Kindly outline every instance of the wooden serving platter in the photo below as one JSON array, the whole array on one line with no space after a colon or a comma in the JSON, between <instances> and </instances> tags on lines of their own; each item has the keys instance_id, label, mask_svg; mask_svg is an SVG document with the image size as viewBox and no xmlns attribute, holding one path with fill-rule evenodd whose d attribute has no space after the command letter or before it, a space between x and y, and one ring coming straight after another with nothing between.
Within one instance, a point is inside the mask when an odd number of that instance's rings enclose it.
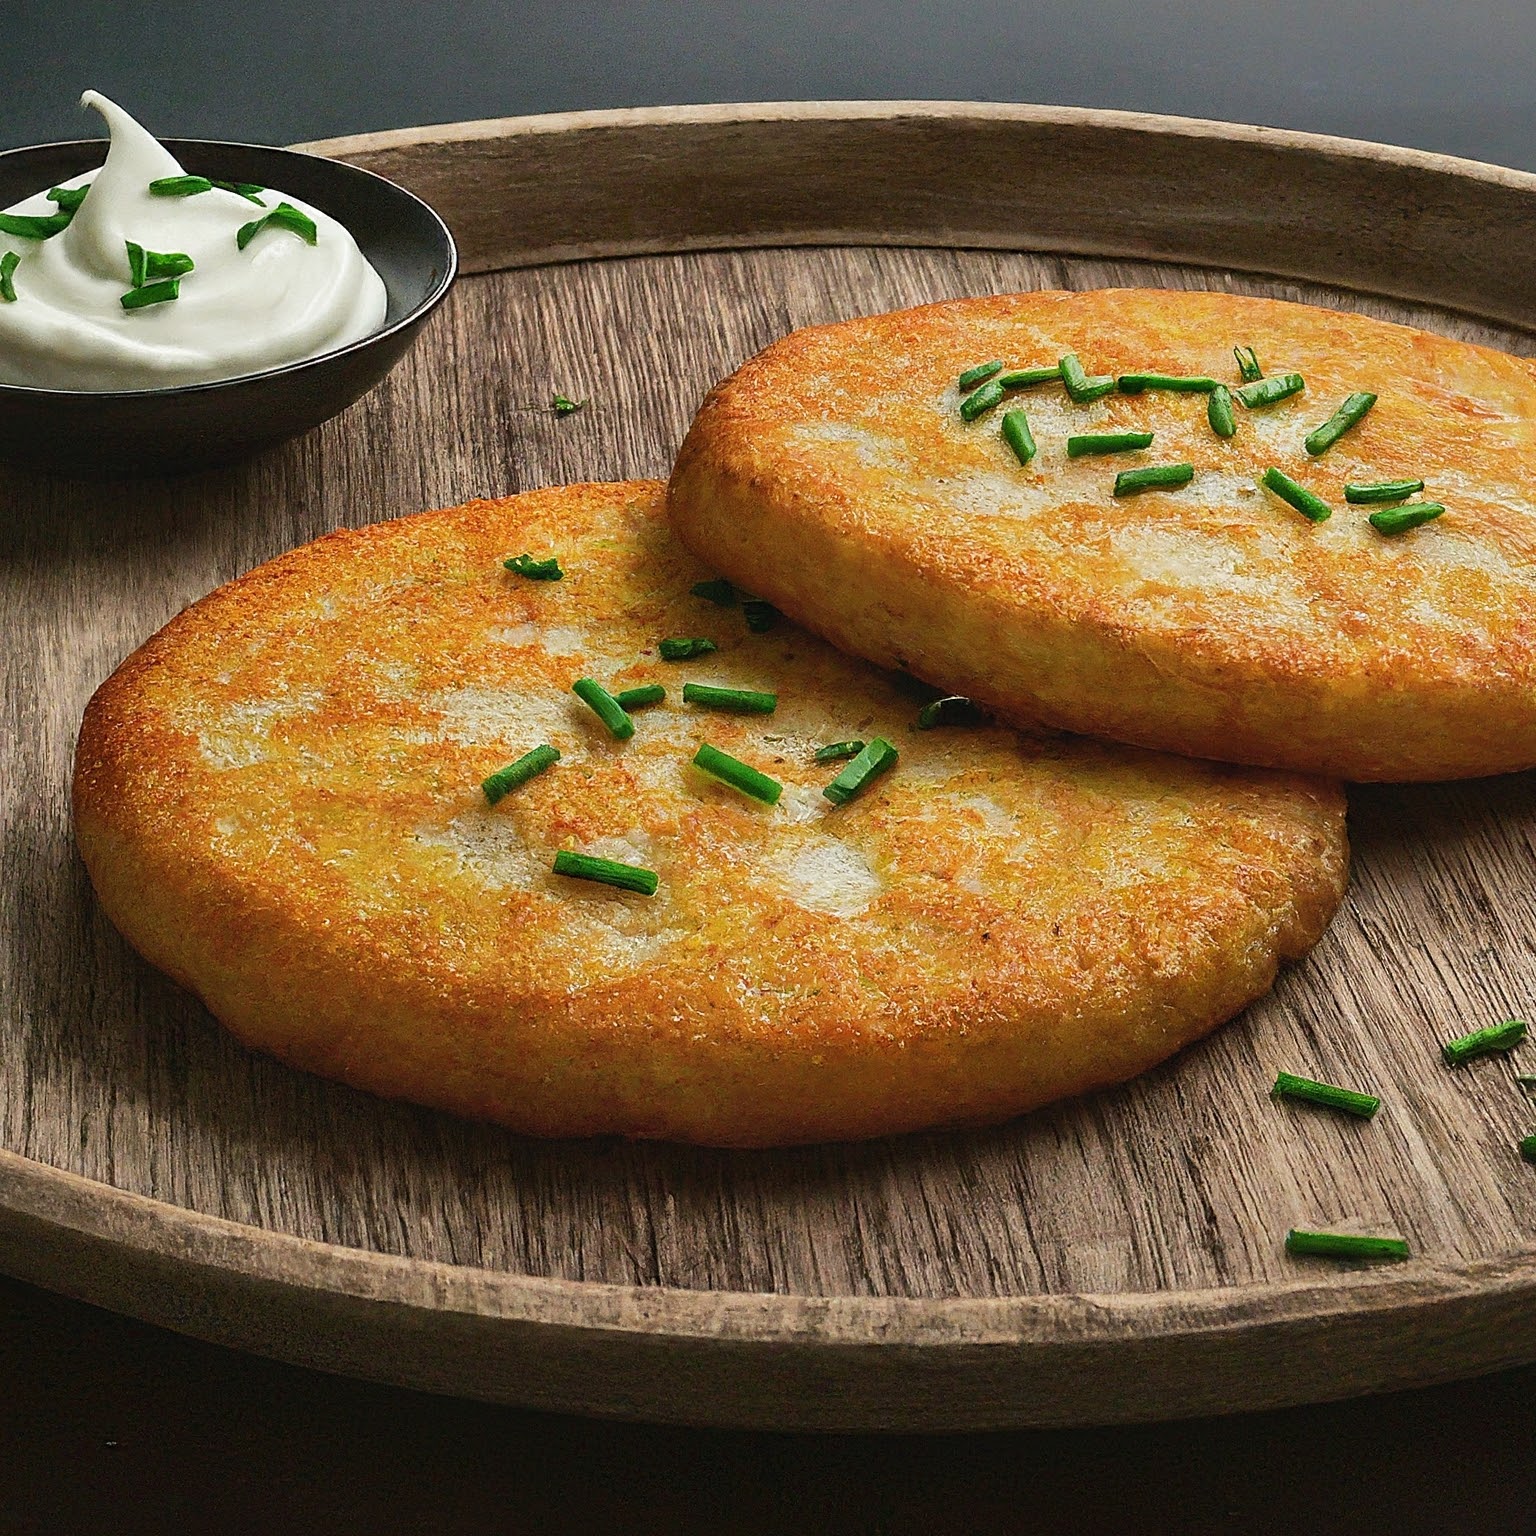
<instances>
[{"instance_id":1,"label":"wooden serving platter","mask_svg":"<svg viewBox=\"0 0 1536 1536\"><path fill-rule=\"evenodd\" d=\"M1536 1116L1504 1057L1452 1072L1439 1062L1440 1040L1536 1004L1536 779L1365 790L1352 795L1353 888L1324 943L1239 1020L1143 1080L991 1130L752 1154L606 1142L540 1143L346 1090L247 1053L122 942L97 910L71 841L66 792L76 723L95 684L168 617L218 583L331 528L557 481L662 475L707 385L790 327L952 295L1052 286L1216 286L1361 310L1528 354L1536 350L1536 177L1405 151L1249 128L1115 114L1005 106L835 104L600 113L411 130L319 146L400 180L439 206L462 244L466 276L405 366L343 418L244 467L179 481L92 485L0 474L0 604L6 638L0 735L0 1268L179 1330L312 1365L487 1399L657 1420L785 1427L935 1429L1126 1420L1278 1405L1429 1382L1536 1359L1536 1175L1513 1150ZM1386 1270L1287 1259L1281 1238L1291 1224L1400 1231L1415 1257ZM1376 1089L1386 1105L1370 1125L1277 1105L1265 1093L1278 1068ZM546 409L554 389L591 403L566 419Z\"/></svg>"}]
</instances>

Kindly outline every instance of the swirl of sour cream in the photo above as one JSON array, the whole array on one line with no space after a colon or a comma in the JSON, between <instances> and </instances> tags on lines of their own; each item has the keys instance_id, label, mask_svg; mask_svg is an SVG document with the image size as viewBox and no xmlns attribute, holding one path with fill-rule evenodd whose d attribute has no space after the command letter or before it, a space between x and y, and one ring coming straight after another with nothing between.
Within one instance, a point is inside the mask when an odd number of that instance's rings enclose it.
<instances>
[{"instance_id":1,"label":"swirl of sour cream","mask_svg":"<svg viewBox=\"0 0 1536 1536\"><path fill-rule=\"evenodd\" d=\"M345 227L322 211L279 191L258 194L268 212L284 201L308 215L316 227L314 245L280 225L264 228L240 250L236 234L263 212L244 196L216 187L189 197L151 194L150 182L187 174L174 157L127 113L93 90L81 98L104 117L112 138L102 167L62 185L91 188L65 229L43 240L0 233L0 254L17 253L10 280L16 300L0 303L0 382L45 388L94 391L147 389L222 380L302 360L360 339L383 325L387 302L384 284ZM126 310L120 301L132 284L128 242L154 252L189 256L194 266L180 278L177 299ZM45 190L5 211L13 214L46 216L59 211Z\"/></svg>"}]
</instances>

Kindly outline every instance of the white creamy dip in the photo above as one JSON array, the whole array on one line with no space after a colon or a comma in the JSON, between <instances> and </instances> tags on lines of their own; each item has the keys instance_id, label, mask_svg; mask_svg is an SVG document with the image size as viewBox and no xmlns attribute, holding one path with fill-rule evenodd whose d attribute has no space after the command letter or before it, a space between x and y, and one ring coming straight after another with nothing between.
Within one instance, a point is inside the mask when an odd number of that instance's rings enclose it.
<instances>
[{"instance_id":1,"label":"white creamy dip","mask_svg":"<svg viewBox=\"0 0 1536 1536\"><path fill-rule=\"evenodd\" d=\"M323 212L279 191L263 189L250 198L218 187L185 196L151 194L150 182L187 175L171 154L130 116L106 98L88 90L81 99L105 118L112 139L104 166L60 185L90 188L67 227L43 240L0 232L0 262L7 266L15 301L0 300L0 382L69 390L136 390L220 380L302 360L362 338L380 327L387 311L385 286L344 226ZM192 266L176 278L177 298L126 309L121 300L136 287L129 243L150 253L190 257ZM313 221L314 243L277 220L237 244L238 232L284 203ZM48 216L61 211L46 189L6 210L10 214ZM154 282L154 267L138 276L141 289Z\"/></svg>"}]
</instances>

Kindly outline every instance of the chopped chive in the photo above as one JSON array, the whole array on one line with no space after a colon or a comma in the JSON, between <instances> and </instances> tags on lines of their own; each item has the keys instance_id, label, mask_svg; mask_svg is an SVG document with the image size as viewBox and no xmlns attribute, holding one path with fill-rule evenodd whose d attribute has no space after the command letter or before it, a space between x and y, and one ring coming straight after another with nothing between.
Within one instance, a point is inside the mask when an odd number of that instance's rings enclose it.
<instances>
[{"instance_id":1,"label":"chopped chive","mask_svg":"<svg viewBox=\"0 0 1536 1536\"><path fill-rule=\"evenodd\" d=\"M58 206L61 212L72 214L78 210L90 190L90 184L73 188L59 187L50 188L46 196Z\"/></svg>"},{"instance_id":2,"label":"chopped chive","mask_svg":"<svg viewBox=\"0 0 1536 1536\"><path fill-rule=\"evenodd\" d=\"M813 756L816 763L825 763L854 757L865 748L866 743L860 739L851 739L843 741L830 743L818 748Z\"/></svg>"},{"instance_id":3,"label":"chopped chive","mask_svg":"<svg viewBox=\"0 0 1536 1536\"><path fill-rule=\"evenodd\" d=\"M616 740L627 740L635 734L635 724L626 711L612 695L592 678L582 678L572 685L571 691L591 708Z\"/></svg>"},{"instance_id":4,"label":"chopped chive","mask_svg":"<svg viewBox=\"0 0 1536 1536\"><path fill-rule=\"evenodd\" d=\"M835 805L841 806L864 791L873 780L893 766L898 758L897 749L887 739L876 737L867 743L837 776L823 790L823 795Z\"/></svg>"},{"instance_id":5,"label":"chopped chive","mask_svg":"<svg viewBox=\"0 0 1536 1536\"><path fill-rule=\"evenodd\" d=\"M1067 454L1069 458L1117 453L1148 448L1152 444L1154 434L1149 431L1126 431L1116 433L1086 434L1070 436L1067 441Z\"/></svg>"},{"instance_id":6,"label":"chopped chive","mask_svg":"<svg viewBox=\"0 0 1536 1536\"><path fill-rule=\"evenodd\" d=\"M1299 393L1305 388L1304 377L1296 372L1262 379L1243 385L1231 393L1249 410L1266 407Z\"/></svg>"},{"instance_id":7,"label":"chopped chive","mask_svg":"<svg viewBox=\"0 0 1536 1536\"><path fill-rule=\"evenodd\" d=\"M700 745L691 762L707 774L762 803L771 805L777 803L784 789L781 783L744 762L706 743Z\"/></svg>"},{"instance_id":8,"label":"chopped chive","mask_svg":"<svg viewBox=\"0 0 1536 1536\"><path fill-rule=\"evenodd\" d=\"M1403 1260L1409 1256L1408 1244L1404 1239L1292 1229L1286 1234L1285 1245L1287 1253L1347 1259L1376 1260Z\"/></svg>"},{"instance_id":9,"label":"chopped chive","mask_svg":"<svg viewBox=\"0 0 1536 1536\"><path fill-rule=\"evenodd\" d=\"M684 684L683 694L684 702L735 713L768 714L776 709L777 697L775 693L691 683Z\"/></svg>"},{"instance_id":10,"label":"chopped chive","mask_svg":"<svg viewBox=\"0 0 1536 1536\"><path fill-rule=\"evenodd\" d=\"M1281 1071L1277 1076L1272 1092L1275 1097L1295 1099L1343 1111L1364 1118L1372 1118L1380 1106L1380 1099L1376 1096L1315 1081Z\"/></svg>"},{"instance_id":11,"label":"chopped chive","mask_svg":"<svg viewBox=\"0 0 1536 1536\"><path fill-rule=\"evenodd\" d=\"M1347 483L1344 488L1345 500L1352 504L1376 504L1403 500L1424 490L1425 484L1422 478L1374 483Z\"/></svg>"},{"instance_id":12,"label":"chopped chive","mask_svg":"<svg viewBox=\"0 0 1536 1536\"><path fill-rule=\"evenodd\" d=\"M1061 369L1059 365L1037 367L1005 371L997 377L997 381L1007 390L1029 387L1050 382L1059 382L1061 378Z\"/></svg>"},{"instance_id":13,"label":"chopped chive","mask_svg":"<svg viewBox=\"0 0 1536 1536\"><path fill-rule=\"evenodd\" d=\"M1319 456L1333 446L1346 432L1359 423L1375 404L1378 397L1370 392L1357 392L1349 395L1330 419L1306 436L1304 447L1309 455Z\"/></svg>"},{"instance_id":14,"label":"chopped chive","mask_svg":"<svg viewBox=\"0 0 1536 1536\"><path fill-rule=\"evenodd\" d=\"M16 302L17 297L13 280L15 272L20 262L20 256L14 251L8 251L0 259L0 301L11 303Z\"/></svg>"},{"instance_id":15,"label":"chopped chive","mask_svg":"<svg viewBox=\"0 0 1536 1536\"><path fill-rule=\"evenodd\" d=\"M1236 425L1232 407L1232 395L1227 386L1218 384L1208 398L1207 415L1209 424L1216 435L1225 439L1231 439L1236 434Z\"/></svg>"},{"instance_id":16,"label":"chopped chive","mask_svg":"<svg viewBox=\"0 0 1536 1536\"><path fill-rule=\"evenodd\" d=\"M318 231L314 219L284 200L260 218L244 225L238 230L236 238L237 249L244 250L254 237L267 227L281 228L295 234L311 247L317 243Z\"/></svg>"},{"instance_id":17,"label":"chopped chive","mask_svg":"<svg viewBox=\"0 0 1536 1536\"><path fill-rule=\"evenodd\" d=\"M126 310L133 310L177 299L179 295L179 279L172 278L132 289L120 297L120 304Z\"/></svg>"},{"instance_id":18,"label":"chopped chive","mask_svg":"<svg viewBox=\"0 0 1536 1536\"><path fill-rule=\"evenodd\" d=\"M985 714L968 696L950 695L933 700L921 708L916 719L916 727L921 730L928 730L943 725L976 725L984 722Z\"/></svg>"},{"instance_id":19,"label":"chopped chive","mask_svg":"<svg viewBox=\"0 0 1536 1536\"><path fill-rule=\"evenodd\" d=\"M542 559L535 558L531 553L526 552L506 559L502 562L505 569L512 571L526 579L538 581L555 581L563 579L564 573L560 565L558 556L552 556Z\"/></svg>"},{"instance_id":20,"label":"chopped chive","mask_svg":"<svg viewBox=\"0 0 1536 1536\"><path fill-rule=\"evenodd\" d=\"M1519 1150L1522 1158L1528 1162L1536 1164L1536 1133L1522 1138L1519 1143Z\"/></svg>"},{"instance_id":21,"label":"chopped chive","mask_svg":"<svg viewBox=\"0 0 1536 1536\"><path fill-rule=\"evenodd\" d=\"M1379 533L1389 536L1396 535L1422 525L1443 515L1445 509L1442 503L1419 502L1393 507L1381 508L1370 514L1368 520Z\"/></svg>"},{"instance_id":22,"label":"chopped chive","mask_svg":"<svg viewBox=\"0 0 1536 1536\"><path fill-rule=\"evenodd\" d=\"M1321 523L1331 517L1332 510L1326 502L1275 467L1270 467L1263 473L1262 484L1313 523Z\"/></svg>"},{"instance_id":23,"label":"chopped chive","mask_svg":"<svg viewBox=\"0 0 1536 1536\"><path fill-rule=\"evenodd\" d=\"M1115 377L1111 375L1099 376L1089 376L1074 352L1061 357L1059 364L1060 375L1069 398L1076 403L1088 403L1113 392L1116 387Z\"/></svg>"},{"instance_id":24,"label":"chopped chive","mask_svg":"<svg viewBox=\"0 0 1536 1536\"><path fill-rule=\"evenodd\" d=\"M661 640L658 647L660 656L663 660L676 661L692 659L719 650L715 641L702 637L669 637Z\"/></svg>"},{"instance_id":25,"label":"chopped chive","mask_svg":"<svg viewBox=\"0 0 1536 1536\"><path fill-rule=\"evenodd\" d=\"M965 422L973 422L980 416L1000 403L1005 397L1006 392L1002 384L994 379L982 385L960 401L959 414Z\"/></svg>"},{"instance_id":26,"label":"chopped chive","mask_svg":"<svg viewBox=\"0 0 1536 1536\"><path fill-rule=\"evenodd\" d=\"M20 215L0 212L0 234L26 239L45 240L67 228L73 216L72 211L62 211L49 215Z\"/></svg>"},{"instance_id":27,"label":"chopped chive","mask_svg":"<svg viewBox=\"0 0 1536 1536\"><path fill-rule=\"evenodd\" d=\"M560 760L561 754L552 746L544 743L484 779L481 786L489 805L494 806L510 792Z\"/></svg>"},{"instance_id":28,"label":"chopped chive","mask_svg":"<svg viewBox=\"0 0 1536 1536\"><path fill-rule=\"evenodd\" d=\"M654 895L659 884L657 873L645 868L617 861L561 850L556 853L552 867L554 873L603 884L649 896Z\"/></svg>"},{"instance_id":29,"label":"chopped chive","mask_svg":"<svg viewBox=\"0 0 1536 1536\"><path fill-rule=\"evenodd\" d=\"M1037 452L1037 447L1024 410L1016 408L1004 412L1001 424L1001 436L1011 449L1021 465L1028 465Z\"/></svg>"},{"instance_id":30,"label":"chopped chive","mask_svg":"<svg viewBox=\"0 0 1536 1536\"><path fill-rule=\"evenodd\" d=\"M723 607L734 606L736 601L735 589L729 581L723 578L697 582L690 588L691 594Z\"/></svg>"},{"instance_id":31,"label":"chopped chive","mask_svg":"<svg viewBox=\"0 0 1536 1536\"><path fill-rule=\"evenodd\" d=\"M1236 360L1240 378L1245 383L1257 382L1263 378L1263 370L1253 348L1234 347L1233 352Z\"/></svg>"},{"instance_id":32,"label":"chopped chive","mask_svg":"<svg viewBox=\"0 0 1536 1536\"><path fill-rule=\"evenodd\" d=\"M235 194L261 207L266 208L259 195L268 189L256 184L212 179L212 186Z\"/></svg>"},{"instance_id":33,"label":"chopped chive","mask_svg":"<svg viewBox=\"0 0 1536 1536\"><path fill-rule=\"evenodd\" d=\"M147 281L181 276L194 269L193 259L183 253L164 253L148 251L134 241L125 241L130 270L132 287L143 288Z\"/></svg>"},{"instance_id":34,"label":"chopped chive","mask_svg":"<svg viewBox=\"0 0 1536 1536\"><path fill-rule=\"evenodd\" d=\"M558 416L564 416L572 414L584 407L589 401L585 398L578 400L573 400L562 393L557 392L552 396L551 411Z\"/></svg>"},{"instance_id":35,"label":"chopped chive","mask_svg":"<svg viewBox=\"0 0 1536 1536\"><path fill-rule=\"evenodd\" d=\"M1519 1020L1507 1020L1499 1024L1487 1026L1446 1043L1442 1047L1442 1055L1447 1065L1456 1066L1482 1055L1510 1050L1526 1038L1527 1024Z\"/></svg>"},{"instance_id":36,"label":"chopped chive","mask_svg":"<svg viewBox=\"0 0 1536 1536\"><path fill-rule=\"evenodd\" d=\"M754 633L764 633L774 628L781 617L779 610L771 603L758 598L744 598L742 602L743 613L747 630Z\"/></svg>"},{"instance_id":37,"label":"chopped chive","mask_svg":"<svg viewBox=\"0 0 1536 1536\"><path fill-rule=\"evenodd\" d=\"M159 178L148 183L148 191L153 195L182 197L198 195L212 189L214 184L209 178L193 175L183 175L175 177Z\"/></svg>"},{"instance_id":38,"label":"chopped chive","mask_svg":"<svg viewBox=\"0 0 1536 1536\"><path fill-rule=\"evenodd\" d=\"M1150 389L1178 392L1210 393L1219 387L1217 380L1203 376L1177 376L1154 373L1135 373L1119 375L1116 386L1121 394L1138 394Z\"/></svg>"},{"instance_id":39,"label":"chopped chive","mask_svg":"<svg viewBox=\"0 0 1536 1536\"><path fill-rule=\"evenodd\" d=\"M1193 479L1194 469L1190 463L1181 463L1124 471L1117 474L1113 489L1113 496L1121 497L1152 489L1175 488L1188 484Z\"/></svg>"},{"instance_id":40,"label":"chopped chive","mask_svg":"<svg viewBox=\"0 0 1536 1536\"><path fill-rule=\"evenodd\" d=\"M960 374L957 381L957 388L961 391L967 391L1001 373L1005 366L1004 361L999 359L969 367Z\"/></svg>"},{"instance_id":41,"label":"chopped chive","mask_svg":"<svg viewBox=\"0 0 1536 1536\"><path fill-rule=\"evenodd\" d=\"M146 279L146 253L144 248L136 242L124 241L130 269L130 278L131 286L136 289L143 287Z\"/></svg>"},{"instance_id":42,"label":"chopped chive","mask_svg":"<svg viewBox=\"0 0 1536 1536\"><path fill-rule=\"evenodd\" d=\"M664 701L666 691L664 686L659 684L650 684L636 686L619 692L613 696L616 703L626 712L639 708L649 707Z\"/></svg>"}]
</instances>

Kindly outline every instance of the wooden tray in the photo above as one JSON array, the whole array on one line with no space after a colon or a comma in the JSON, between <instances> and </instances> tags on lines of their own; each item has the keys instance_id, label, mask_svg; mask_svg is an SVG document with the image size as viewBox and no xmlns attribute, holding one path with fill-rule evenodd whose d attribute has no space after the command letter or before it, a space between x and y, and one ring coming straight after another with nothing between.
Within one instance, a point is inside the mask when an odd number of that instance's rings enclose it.
<instances>
[{"instance_id":1,"label":"wooden tray","mask_svg":"<svg viewBox=\"0 0 1536 1536\"><path fill-rule=\"evenodd\" d=\"M469 273L406 366L341 420L247 467L173 483L90 486L1 476L0 591L6 636L0 781L0 1268L182 1331L325 1368L498 1400L615 1415L729 1425L927 1429L1128 1420L1293 1403L1443 1379L1536 1359L1536 1177L1512 1147L1536 1119L1503 1058L1452 1072L1438 1062L1440 1039L1532 1006L1534 780L1364 790L1352 798L1355 884L1327 939L1266 998L1208 1042L1139 1082L987 1132L753 1154L612 1143L540 1143L348 1091L242 1052L199 1007L133 955L99 914L71 844L66 789L75 726L89 692L131 647L213 585L329 528L563 480L662 474L706 385L792 326L949 295L1055 285L1210 285L1361 309L1525 353L1535 350L1536 177L1404 151L1250 128L1058 109L910 104L693 108L538 118L386 134L321 146L398 179L435 202L458 234ZM1391 1270L1351 1270L1286 1259L1281 1235L1298 1223L1401 1231L1416 1257ZM1264 1091L1279 1067L1377 1088L1387 1105L1369 1126L1271 1104ZM545 408L555 388L591 404L565 420Z\"/></svg>"}]
</instances>

